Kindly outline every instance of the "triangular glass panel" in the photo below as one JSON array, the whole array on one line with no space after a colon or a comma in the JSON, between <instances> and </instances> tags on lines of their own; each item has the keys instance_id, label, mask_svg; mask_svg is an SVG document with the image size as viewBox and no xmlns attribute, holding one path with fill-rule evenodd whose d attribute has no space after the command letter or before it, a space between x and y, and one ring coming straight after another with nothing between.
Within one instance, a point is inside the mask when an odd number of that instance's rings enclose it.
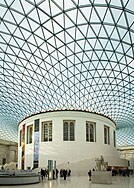
<instances>
[{"instance_id":1,"label":"triangular glass panel","mask_svg":"<svg viewBox=\"0 0 134 188\"><path fill-rule=\"evenodd\" d=\"M118 46L119 44L119 42L117 41L112 40L112 42L111 40L113 48L115 51Z\"/></svg>"},{"instance_id":2,"label":"triangular glass panel","mask_svg":"<svg viewBox=\"0 0 134 188\"><path fill-rule=\"evenodd\" d=\"M55 48L55 37L53 36L51 37L47 40L48 43Z\"/></svg>"},{"instance_id":3,"label":"triangular glass panel","mask_svg":"<svg viewBox=\"0 0 134 188\"><path fill-rule=\"evenodd\" d=\"M106 35L110 37L115 27L112 25L104 25L106 33L108 34Z\"/></svg>"},{"instance_id":4,"label":"triangular glass panel","mask_svg":"<svg viewBox=\"0 0 134 188\"><path fill-rule=\"evenodd\" d=\"M22 44L24 43L24 39L22 34L19 28L18 27L15 31L14 35L16 38L16 40L20 41L20 44ZM20 46L21 46L22 45L20 45Z\"/></svg>"},{"instance_id":5,"label":"triangular glass panel","mask_svg":"<svg viewBox=\"0 0 134 188\"><path fill-rule=\"evenodd\" d=\"M120 61L122 58L123 56L124 55L117 52L116 55L118 61Z\"/></svg>"},{"instance_id":6,"label":"triangular glass panel","mask_svg":"<svg viewBox=\"0 0 134 188\"><path fill-rule=\"evenodd\" d=\"M92 60L98 60L98 57L96 53L94 52L93 51Z\"/></svg>"},{"instance_id":7,"label":"triangular glass panel","mask_svg":"<svg viewBox=\"0 0 134 188\"><path fill-rule=\"evenodd\" d=\"M131 44L131 45L134 44L134 33L132 32L130 32Z\"/></svg>"},{"instance_id":8,"label":"triangular glass panel","mask_svg":"<svg viewBox=\"0 0 134 188\"><path fill-rule=\"evenodd\" d=\"M4 57L4 53L2 52L6 51L7 45L5 44L1 44L0 42L1 49L0 47L0 50L3 54ZM0 55L1 57L1 52Z\"/></svg>"},{"instance_id":9,"label":"triangular glass panel","mask_svg":"<svg viewBox=\"0 0 134 188\"><path fill-rule=\"evenodd\" d=\"M129 10L132 10L134 8L132 8L134 5L132 0L128 0L130 1L127 1L127 6L125 7ZM126 1L127 0L125 0L125 1Z\"/></svg>"},{"instance_id":10,"label":"triangular glass panel","mask_svg":"<svg viewBox=\"0 0 134 188\"><path fill-rule=\"evenodd\" d=\"M47 26L45 29L43 26L42 30L43 28L44 36L46 40L52 36L52 33L50 29L48 28L47 30ZM49 24L49 26L50 26L50 25Z\"/></svg>"},{"instance_id":11,"label":"triangular glass panel","mask_svg":"<svg viewBox=\"0 0 134 188\"><path fill-rule=\"evenodd\" d=\"M122 44L123 43L119 43L118 48L117 46L116 51L123 54L124 52L124 50Z\"/></svg>"},{"instance_id":12,"label":"triangular glass panel","mask_svg":"<svg viewBox=\"0 0 134 188\"><path fill-rule=\"evenodd\" d=\"M127 55L132 58L134 58L134 52L132 48L131 48L127 51Z\"/></svg>"},{"instance_id":13,"label":"triangular glass panel","mask_svg":"<svg viewBox=\"0 0 134 188\"><path fill-rule=\"evenodd\" d=\"M49 4L49 0L44 0L46 1L42 1L44 2L37 6L41 9L43 9L41 10L45 13L43 14L50 15L51 15L50 9L51 11Z\"/></svg>"},{"instance_id":14,"label":"triangular glass panel","mask_svg":"<svg viewBox=\"0 0 134 188\"><path fill-rule=\"evenodd\" d=\"M50 1L50 6L52 14L52 16L53 16L59 13L60 11L61 13L61 9L59 9L57 5L56 6L57 2L55 3L52 1Z\"/></svg>"},{"instance_id":15,"label":"triangular glass panel","mask_svg":"<svg viewBox=\"0 0 134 188\"><path fill-rule=\"evenodd\" d=\"M71 55L72 53L73 55L73 52L75 44L73 41L72 43L70 43L68 44L66 50L67 48L67 57Z\"/></svg>"},{"instance_id":16,"label":"triangular glass panel","mask_svg":"<svg viewBox=\"0 0 134 188\"><path fill-rule=\"evenodd\" d=\"M21 22L20 26L22 27L19 29L29 32L30 32L30 29L29 24L27 19L25 19ZM28 30L29 31L27 31L27 30ZM25 35L25 34L24 33L24 35Z\"/></svg>"},{"instance_id":17,"label":"triangular glass panel","mask_svg":"<svg viewBox=\"0 0 134 188\"><path fill-rule=\"evenodd\" d=\"M71 9L73 8L71 7L75 7L75 4L71 1L64 1L64 10Z\"/></svg>"},{"instance_id":18,"label":"triangular glass panel","mask_svg":"<svg viewBox=\"0 0 134 188\"><path fill-rule=\"evenodd\" d=\"M122 25L127 28L128 26L127 25L126 16L125 18L125 13L123 12L117 24L121 25L122 27Z\"/></svg>"},{"instance_id":19,"label":"triangular glass panel","mask_svg":"<svg viewBox=\"0 0 134 188\"><path fill-rule=\"evenodd\" d=\"M83 35L83 36L87 37L87 35L88 27L90 26L86 25L83 25L79 26L79 29Z\"/></svg>"},{"instance_id":20,"label":"triangular glass panel","mask_svg":"<svg viewBox=\"0 0 134 188\"><path fill-rule=\"evenodd\" d=\"M74 26L74 24L71 19L70 17L69 19L69 17L65 15L64 20L64 25L62 26L65 26L65 29L70 28Z\"/></svg>"},{"instance_id":21,"label":"triangular glass panel","mask_svg":"<svg viewBox=\"0 0 134 188\"><path fill-rule=\"evenodd\" d=\"M39 27L39 24L38 24L32 20L31 19L27 19L29 20L30 27L30 31L34 31L33 32Z\"/></svg>"},{"instance_id":22,"label":"triangular glass panel","mask_svg":"<svg viewBox=\"0 0 134 188\"><path fill-rule=\"evenodd\" d=\"M76 29L76 37L75 35L76 39L75 37L76 40L83 39L84 38L83 33L78 30L80 29Z\"/></svg>"},{"instance_id":23,"label":"triangular glass panel","mask_svg":"<svg viewBox=\"0 0 134 188\"><path fill-rule=\"evenodd\" d=\"M71 10L67 12L67 14L69 18L71 21L71 23L72 21L74 26L75 22L77 25L77 11L78 13L77 9L71 9Z\"/></svg>"},{"instance_id":24,"label":"triangular glass panel","mask_svg":"<svg viewBox=\"0 0 134 188\"><path fill-rule=\"evenodd\" d=\"M105 52L104 52L101 57L101 60L108 60L108 57L107 57Z\"/></svg>"},{"instance_id":25,"label":"triangular glass panel","mask_svg":"<svg viewBox=\"0 0 134 188\"><path fill-rule=\"evenodd\" d=\"M10 43L12 46L16 46L16 48L19 48L18 44L16 42L15 38L13 36L10 41Z\"/></svg>"},{"instance_id":26,"label":"triangular glass panel","mask_svg":"<svg viewBox=\"0 0 134 188\"><path fill-rule=\"evenodd\" d=\"M115 23L116 21L116 24L119 19L122 13L122 10L111 8L112 13L114 17Z\"/></svg>"},{"instance_id":27,"label":"triangular glass panel","mask_svg":"<svg viewBox=\"0 0 134 188\"><path fill-rule=\"evenodd\" d=\"M92 50L88 50L87 52L86 50L86 54L87 54L89 59L91 60L93 52ZM88 48L87 47L87 49L88 49Z\"/></svg>"},{"instance_id":28,"label":"triangular glass panel","mask_svg":"<svg viewBox=\"0 0 134 188\"><path fill-rule=\"evenodd\" d=\"M103 6L102 7L96 6L95 8L97 11L101 20L103 21L104 19L104 17L108 8ZM105 3L103 4L106 4L105 0L104 1ZM100 0L98 0L98 1L99 1ZM102 4L102 1L101 2Z\"/></svg>"},{"instance_id":29,"label":"triangular glass panel","mask_svg":"<svg viewBox=\"0 0 134 188\"><path fill-rule=\"evenodd\" d=\"M84 16L85 16L87 22L88 20L89 22L89 18L91 14L91 11L92 7L88 6L90 7L81 7L81 9L80 9ZM84 1L85 0L83 0L83 1ZM89 2L88 3L89 5ZM85 21L84 20L84 22L85 22Z\"/></svg>"},{"instance_id":30,"label":"triangular glass panel","mask_svg":"<svg viewBox=\"0 0 134 188\"><path fill-rule=\"evenodd\" d=\"M25 28L20 28L21 32L23 36L23 39L26 40L28 39L31 34L31 32L26 30Z\"/></svg>"},{"instance_id":31,"label":"triangular glass panel","mask_svg":"<svg viewBox=\"0 0 134 188\"><path fill-rule=\"evenodd\" d=\"M112 0L110 4L111 5L119 6L122 7L121 2L120 0Z\"/></svg>"},{"instance_id":32,"label":"triangular glass panel","mask_svg":"<svg viewBox=\"0 0 134 188\"><path fill-rule=\"evenodd\" d=\"M89 20L91 24L96 22L100 22L100 20L97 14L96 13L95 9L93 7L91 14L90 20Z\"/></svg>"},{"instance_id":33,"label":"triangular glass panel","mask_svg":"<svg viewBox=\"0 0 134 188\"><path fill-rule=\"evenodd\" d=\"M14 18L18 25L24 18L24 15L21 14L17 12L13 11L11 11L14 16Z\"/></svg>"},{"instance_id":34,"label":"triangular glass panel","mask_svg":"<svg viewBox=\"0 0 134 188\"><path fill-rule=\"evenodd\" d=\"M8 45L6 43L8 43L11 37L11 36L4 33L0 36L0 42L2 46L2 44L6 45ZM5 44L4 44L4 43L5 43Z\"/></svg>"},{"instance_id":35,"label":"triangular glass panel","mask_svg":"<svg viewBox=\"0 0 134 188\"><path fill-rule=\"evenodd\" d=\"M12 33L13 34L14 33L16 29L16 25L15 25L11 23L5 22L5 24L8 29L7 33L11 34ZM2 30L3 30L3 29L2 28Z\"/></svg>"},{"instance_id":36,"label":"triangular glass panel","mask_svg":"<svg viewBox=\"0 0 134 188\"><path fill-rule=\"evenodd\" d=\"M106 30L104 26L101 26L99 34L100 37L107 38L108 36L106 32Z\"/></svg>"},{"instance_id":37,"label":"triangular glass panel","mask_svg":"<svg viewBox=\"0 0 134 188\"><path fill-rule=\"evenodd\" d=\"M72 42L75 37L75 28L72 28L68 30L69 31L65 33L65 37L66 41L67 44L71 42Z\"/></svg>"},{"instance_id":38,"label":"triangular glass panel","mask_svg":"<svg viewBox=\"0 0 134 188\"><path fill-rule=\"evenodd\" d=\"M39 19L41 23L42 24L43 24L48 20L50 19L47 14L44 13L44 10L42 10L38 9Z\"/></svg>"},{"instance_id":39,"label":"triangular glass panel","mask_svg":"<svg viewBox=\"0 0 134 188\"><path fill-rule=\"evenodd\" d=\"M7 10L6 7L4 7L0 6L1 19L2 18L3 18Z\"/></svg>"},{"instance_id":40,"label":"triangular glass panel","mask_svg":"<svg viewBox=\"0 0 134 188\"><path fill-rule=\"evenodd\" d=\"M124 43L122 43L124 51L124 53L128 53L126 52L131 48L130 45L128 45Z\"/></svg>"},{"instance_id":41,"label":"triangular glass panel","mask_svg":"<svg viewBox=\"0 0 134 188\"><path fill-rule=\"evenodd\" d=\"M114 51L113 53L110 59L111 59L112 62L117 62L118 60L116 55Z\"/></svg>"},{"instance_id":42,"label":"triangular glass panel","mask_svg":"<svg viewBox=\"0 0 134 188\"><path fill-rule=\"evenodd\" d=\"M65 15L61 14L59 15L54 18L55 22L60 23L58 24L62 26L60 27L63 27L65 23L64 20L64 16Z\"/></svg>"},{"instance_id":43,"label":"triangular glass panel","mask_svg":"<svg viewBox=\"0 0 134 188\"><path fill-rule=\"evenodd\" d=\"M99 50L97 49L102 50L102 47L99 40L96 40L95 47L96 50Z\"/></svg>"},{"instance_id":44,"label":"triangular glass panel","mask_svg":"<svg viewBox=\"0 0 134 188\"><path fill-rule=\"evenodd\" d=\"M91 38L96 36L95 35L94 31L91 26L88 28L87 38Z\"/></svg>"},{"instance_id":45,"label":"triangular glass panel","mask_svg":"<svg viewBox=\"0 0 134 188\"><path fill-rule=\"evenodd\" d=\"M10 11L11 10L8 10L5 15L4 18L6 20L11 23L15 23L14 17L12 15Z\"/></svg>"},{"instance_id":46,"label":"triangular glass panel","mask_svg":"<svg viewBox=\"0 0 134 188\"><path fill-rule=\"evenodd\" d=\"M94 24L96 25L92 25L94 26L92 27L96 37L97 36L98 36L101 28L101 24Z\"/></svg>"},{"instance_id":47,"label":"triangular glass panel","mask_svg":"<svg viewBox=\"0 0 134 188\"><path fill-rule=\"evenodd\" d=\"M53 25L52 23L54 30L54 32L52 29L52 32L56 33L55 34L59 32L60 31L62 31L62 26L60 26L57 22L53 21Z\"/></svg>"},{"instance_id":48,"label":"triangular glass panel","mask_svg":"<svg viewBox=\"0 0 134 188\"><path fill-rule=\"evenodd\" d=\"M130 36L129 32L127 32L123 39L123 41L127 42L127 43L131 44L130 37Z\"/></svg>"},{"instance_id":49,"label":"triangular glass panel","mask_svg":"<svg viewBox=\"0 0 134 188\"><path fill-rule=\"evenodd\" d=\"M111 14L109 10L106 12L106 14L104 18L104 22L114 24L114 21Z\"/></svg>"},{"instance_id":50,"label":"triangular glass panel","mask_svg":"<svg viewBox=\"0 0 134 188\"><path fill-rule=\"evenodd\" d=\"M88 41L90 45L91 43L91 47L94 48L96 41L96 39L89 39Z\"/></svg>"},{"instance_id":51,"label":"triangular glass panel","mask_svg":"<svg viewBox=\"0 0 134 188\"><path fill-rule=\"evenodd\" d=\"M89 58L87 53L86 51L83 55L83 62L89 62L90 59Z\"/></svg>"},{"instance_id":52,"label":"triangular glass panel","mask_svg":"<svg viewBox=\"0 0 134 188\"><path fill-rule=\"evenodd\" d=\"M120 37L116 28L115 28L111 36L111 38L116 39L120 41Z\"/></svg>"},{"instance_id":53,"label":"triangular glass panel","mask_svg":"<svg viewBox=\"0 0 134 188\"><path fill-rule=\"evenodd\" d=\"M87 23L87 21L83 15L82 15L80 11L78 11L77 17L77 21L76 21L78 25L80 24Z\"/></svg>"}]
</instances>

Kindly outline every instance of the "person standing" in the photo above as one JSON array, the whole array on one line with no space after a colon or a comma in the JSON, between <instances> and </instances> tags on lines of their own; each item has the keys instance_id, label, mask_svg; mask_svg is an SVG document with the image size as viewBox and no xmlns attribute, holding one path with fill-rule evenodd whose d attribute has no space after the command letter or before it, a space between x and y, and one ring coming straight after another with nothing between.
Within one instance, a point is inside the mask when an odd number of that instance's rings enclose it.
<instances>
[{"instance_id":1,"label":"person standing","mask_svg":"<svg viewBox=\"0 0 134 188\"><path fill-rule=\"evenodd\" d=\"M88 171L89 181L91 181L91 170Z\"/></svg>"},{"instance_id":2,"label":"person standing","mask_svg":"<svg viewBox=\"0 0 134 188\"><path fill-rule=\"evenodd\" d=\"M58 174L59 172L57 168L56 169L56 178L58 178Z\"/></svg>"},{"instance_id":3,"label":"person standing","mask_svg":"<svg viewBox=\"0 0 134 188\"><path fill-rule=\"evenodd\" d=\"M43 178L45 178L45 174L43 169L41 167L41 177L43 182Z\"/></svg>"},{"instance_id":4,"label":"person standing","mask_svg":"<svg viewBox=\"0 0 134 188\"><path fill-rule=\"evenodd\" d=\"M67 169L66 171L64 168L63 173L64 180L66 180L67 173Z\"/></svg>"}]
</instances>

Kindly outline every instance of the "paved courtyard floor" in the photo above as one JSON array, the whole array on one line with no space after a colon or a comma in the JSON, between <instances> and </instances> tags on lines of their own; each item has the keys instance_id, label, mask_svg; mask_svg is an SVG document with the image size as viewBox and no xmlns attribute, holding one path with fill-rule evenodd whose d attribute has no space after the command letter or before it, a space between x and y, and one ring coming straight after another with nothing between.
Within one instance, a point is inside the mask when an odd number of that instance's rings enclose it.
<instances>
[{"instance_id":1,"label":"paved courtyard floor","mask_svg":"<svg viewBox=\"0 0 134 188\"><path fill-rule=\"evenodd\" d=\"M43 182L41 182L38 184L25 185L9 186L0 186L0 188L13 188L11 187L18 188L134 188L134 175L129 176L131 177L124 177L120 176L112 177L112 184L109 185L105 184L95 184L88 180L88 176L72 176L68 177L65 181L63 178L59 178L56 180L45 180L44 178Z\"/></svg>"}]
</instances>

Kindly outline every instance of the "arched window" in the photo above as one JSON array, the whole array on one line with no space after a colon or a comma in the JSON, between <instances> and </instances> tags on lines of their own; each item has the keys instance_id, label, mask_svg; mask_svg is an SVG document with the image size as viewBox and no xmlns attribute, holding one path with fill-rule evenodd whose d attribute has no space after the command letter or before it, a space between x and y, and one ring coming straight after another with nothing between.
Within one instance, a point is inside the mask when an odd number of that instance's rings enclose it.
<instances>
[{"instance_id":1,"label":"arched window","mask_svg":"<svg viewBox=\"0 0 134 188\"><path fill-rule=\"evenodd\" d=\"M68 141L68 129L69 125L68 127L68 122L64 122L63 131L63 135L64 139L62 140L67 141Z\"/></svg>"},{"instance_id":2,"label":"arched window","mask_svg":"<svg viewBox=\"0 0 134 188\"><path fill-rule=\"evenodd\" d=\"M110 144L110 140L109 131L109 127L104 125L104 143L106 144Z\"/></svg>"},{"instance_id":3,"label":"arched window","mask_svg":"<svg viewBox=\"0 0 134 188\"><path fill-rule=\"evenodd\" d=\"M29 125L28 127L27 125L27 144L33 143L32 142L33 132L33 125Z\"/></svg>"},{"instance_id":4,"label":"arched window","mask_svg":"<svg viewBox=\"0 0 134 188\"><path fill-rule=\"evenodd\" d=\"M66 120L68 121L63 121L63 140L66 141L74 141L75 139L74 134L75 130L74 129L75 125L75 121L74 121Z\"/></svg>"},{"instance_id":5,"label":"arched window","mask_svg":"<svg viewBox=\"0 0 134 188\"><path fill-rule=\"evenodd\" d=\"M86 141L89 142L96 142L96 123L92 122L86 122Z\"/></svg>"},{"instance_id":6,"label":"arched window","mask_svg":"<svg viewBox=\"0 0 134 188\"><path fill-rule=\"evenodd\" d=\"M116 147L116 133L114 129L113 134L113 139L114 147Z\"/></svg>"},{"instance_id":7,"label":"arched window","mask_svg":"<svg viewBox=\"0 0 134 188\"><path fill-rule=\"evenodd\" d=\"M19 144L21 147L22 143L22 130L20 130L20 142Z\"/></svg>"},{"instance_id":8,"label":"arched window","mask_svg":"<svg viewBox=\"0 0 134 188\"><path fill-rule=\"evenodd\" d=\"M42 137L41 141L44 142L52 141L52 122L42 122Z\"/></svg>"}]
</instances>

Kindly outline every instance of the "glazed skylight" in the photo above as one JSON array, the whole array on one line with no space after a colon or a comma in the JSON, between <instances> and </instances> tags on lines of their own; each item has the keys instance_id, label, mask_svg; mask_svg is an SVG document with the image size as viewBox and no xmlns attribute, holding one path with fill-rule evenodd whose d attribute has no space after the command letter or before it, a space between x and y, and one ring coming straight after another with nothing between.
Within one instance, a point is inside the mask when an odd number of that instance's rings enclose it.
<instances>
[{"instance_id":1,"label":"glazed skylight","mask_svg":"<svg viewBox=\"0 0 134 188\"><path fill-rule=\"evenodd\" d=\"M0 130L2 133L0 136L9 139L16 140L18 122L24 117L37 112L45 110L64 109L79 109L92 111L101 113L110 117L115 121L118 129L127 127L130 128L134 125L134 35L134 0L49 0L0 0L0 7L1 18L0 23Z\"/></svg>"}]
</instances>

